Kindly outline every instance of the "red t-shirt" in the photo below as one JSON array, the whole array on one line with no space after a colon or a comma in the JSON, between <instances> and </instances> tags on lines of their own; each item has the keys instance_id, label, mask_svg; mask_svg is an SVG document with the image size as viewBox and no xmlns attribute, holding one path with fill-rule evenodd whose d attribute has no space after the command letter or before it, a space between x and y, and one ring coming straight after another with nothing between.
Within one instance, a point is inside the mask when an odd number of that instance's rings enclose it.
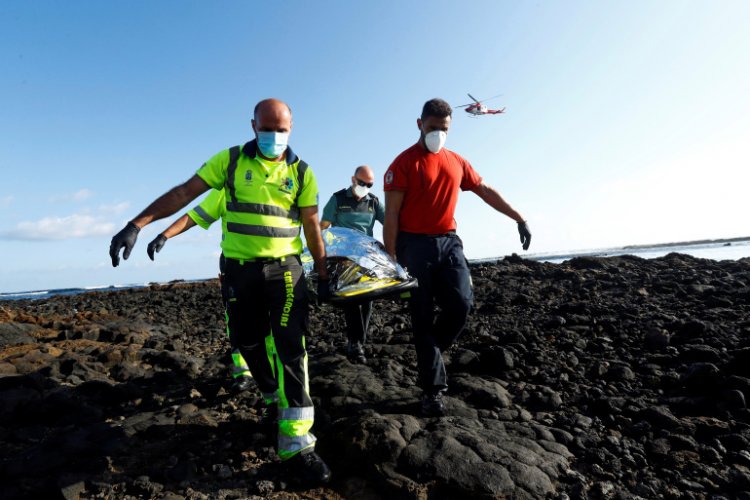
<instances>
[{"instance_id":1,"label":"red t-shirt","mask_svg":"<svg viewBox=\"0 0 750 500\"><path fill-rule=\"evenodd\" d=\"M469 162L457 154L444 148L437 153L431 153L418 143L398 155L384 175L384 191L401 191L405 193L399 216L399 230L415 233L428 234L442 234L457 229L454 215L460 189L464 191L474 189L479 186L482 180L478 173L473 169Z\"/></svg>"}]
</instances>

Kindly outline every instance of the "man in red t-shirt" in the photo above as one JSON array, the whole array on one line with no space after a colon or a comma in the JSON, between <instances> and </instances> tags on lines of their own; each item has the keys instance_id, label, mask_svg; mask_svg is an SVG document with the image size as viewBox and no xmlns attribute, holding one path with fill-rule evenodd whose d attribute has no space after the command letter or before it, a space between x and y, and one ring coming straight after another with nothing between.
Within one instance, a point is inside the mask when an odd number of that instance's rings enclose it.
<instances>
[{"instance_id":1,"label":"man in red t-shirt","mask_svg":"<svg viewBox=\"0 0 750 500\"><path fill-rule=\"evenodd\" d=\"M451 346L465 326L473 300L470 275L461 240L455 233L456 225L454 216L459 190L473 192L493 208L516 221L523 249L528 249L532 237L523 216L509 205L495 189L485 183L467 160L443 147L451 124L452 108L443 99L433 99L425 103L417 124L421 134L418 142L400 154L386 172L384 179L386 213L384 227L385 249L418 280L419 287L411 292L410 305L418 368L419 384L423 391L421 411L425 416L437 416L446 413L442 395L447 389L447 380L442 352ZM440 307L440 314L435 318L434 301Z\"/></svg>"}]
</instances>

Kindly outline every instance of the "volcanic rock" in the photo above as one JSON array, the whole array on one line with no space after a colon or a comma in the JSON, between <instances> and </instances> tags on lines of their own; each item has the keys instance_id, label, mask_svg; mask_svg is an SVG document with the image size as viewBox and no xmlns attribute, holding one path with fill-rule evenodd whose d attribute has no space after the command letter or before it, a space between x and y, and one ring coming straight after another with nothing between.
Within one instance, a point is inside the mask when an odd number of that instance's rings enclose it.
<instances>
[{"instance_id":1,"label":"volcanic rock","mask_svg":"<svg viewBox=\"0 0 750 500\"><path fill-rule=\"evenodd\" d=\"M258 394L231 392L230 361L219 291L215 281L7 302L0 307L0 485L3 498L396 498L750 498L750 260L717 262L672 254L652 261L635 257L577 258L562 264L537 263L516 256L471 267L476 303L465 332L445 355L449 379L445 417L422 418L408 307L398 300L376 300L366 350L368 365L349 364L345 356L345 326L340 308L313 305L308 344L311 393L315 403L317 450L333 469L332 484L307 490L289 480L274 450L275 439L261 416Z\"/></svg>"}]
</instances>

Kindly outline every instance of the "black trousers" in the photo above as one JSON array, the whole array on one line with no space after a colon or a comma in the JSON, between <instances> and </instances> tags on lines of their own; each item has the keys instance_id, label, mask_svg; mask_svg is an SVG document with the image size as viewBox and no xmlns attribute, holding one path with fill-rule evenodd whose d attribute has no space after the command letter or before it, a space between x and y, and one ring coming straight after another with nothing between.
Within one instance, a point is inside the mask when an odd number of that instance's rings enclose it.
<instances>
[{"instance_id":1,"label":"black trousers","mask_svg":"<svg viewBox=\"0 0 750 500\"><path fill-rule=\"evenodd\" d=\"M229 312L227 304L227 299L225 292L227 288L223 285L225 276L225 270L226 260L222 252L219 261L219 268L220 272L219 277L221 287L222 303L224 304L226 328L226 332L230 343L233 368L232 373L232 378L245 377L253 377L247 364L241 354L236 340L236 336L232 334L229 323Z\"/></svg>"},{"instance_id":2,"label":"black trousers","mask_svg":"<svg viewBox=\"0 0 750 500\"><path fill-rule=\"evenodd\" d=\"M400 232L397 238L397 259L418 282L418 288L411 290L410 307L419 378L418 382L423 391L433 394L447 389L447 379L442 353L454 343L464 328L473 302L470 274L460 238L453 233L447 235L437 236ZM435 315L435 302L441 311Z\"/></svg>"},{"instance_id":3,"label":"black trousers","mask_svg":"<svg viewBox=\"0 0 750 500\"><path fill-rule=\"evenodd\" d=\"M220 281L222 301L224 305L225 309L227 329L227 336L229 340L231 349L233 350L238 349L238 346L234 335L232 335L232 330L230 329L228 315L229 315L227 291L228 287L224 284L226 277L226 260L222 252L219 259L219 267L220 273L219 277Z\"/></svg>"},{"instance_id":4,"label":"black trousers","mask_svg":"<svg viewBox=\"0 0 750 500\"><path fill-rule=\"evenodd\" d=\"M277 397L280 408L313 407L308 391L307 358L304 338L308 331L308 302L303 270L298 256L289 256L282 261L268 262L247 262L243 264L233 259L226 258L223 294L226 298L229 330L233 341L245 359L262 393L267 397Z\"/></svg>"},{"instance_id":5,"label":"black trousers","mask_svg":"<svg viewBox=\"0 0 750 500\"><path fill-rule=\"evenodd\" d=\"M365 342L372 310L372 300L360 303L343 306L347 330L347 337L350 342L358 342L363 343Z\"/></svg>"}]
</instances>

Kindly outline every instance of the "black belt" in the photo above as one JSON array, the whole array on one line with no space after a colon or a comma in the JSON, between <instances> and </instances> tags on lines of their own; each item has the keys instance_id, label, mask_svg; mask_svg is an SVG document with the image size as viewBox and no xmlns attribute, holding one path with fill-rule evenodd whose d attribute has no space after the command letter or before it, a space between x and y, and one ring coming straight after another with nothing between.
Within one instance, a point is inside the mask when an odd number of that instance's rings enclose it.
<instances>
[{"instance_id":1,"label":"black belt","mask_svg":"<svg viewBox=\"0 0 750 500\"><path fill-rule=\"evenodd\" d=\"M240 265L259 264L267 264L279 262L279 263L284 264L293 259L295 262L300 263L299 255L291 254L293 255L289 255L280 257L262 257L246 259L238 259L227 257L224 258L227 260L236 263Z\"/></svg>"}]
</instances>

